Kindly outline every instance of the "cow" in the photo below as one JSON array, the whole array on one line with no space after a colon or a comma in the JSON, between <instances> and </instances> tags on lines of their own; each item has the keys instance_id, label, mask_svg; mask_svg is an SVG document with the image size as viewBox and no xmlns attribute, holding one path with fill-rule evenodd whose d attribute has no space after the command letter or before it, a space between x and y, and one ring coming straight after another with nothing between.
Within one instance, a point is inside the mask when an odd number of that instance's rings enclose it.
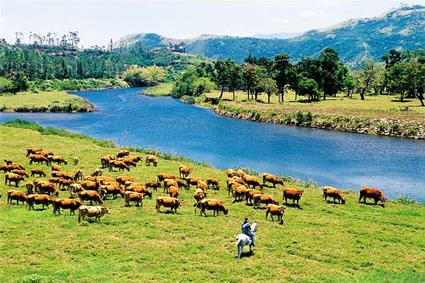
<instances>
[{"instance_id":1,"label":"cow","mask_svg":"<svg viewBox=\"0 0 425 283\"><path fill-rule=\"evenodd\" d=\"M36 175L40 177L46 177L46 173L41 169L31 169L30 171L30 175L32 176L36 176Z\"/></svg>"},{"instance_id":2,"label":"cow","mask_svg":"<svg viewBox=\"0 0 425 283\"><path fill-rule=\"evenodd\" d=\"M174 186L170 186L172 187L169 187L169 193L170 197L174 198L178 198L179 194L179 190L178 187Z\"/></svg>"},{"instance_id":3,"label":"cow","mask_svg":"<svg viewBox=\"0 0 425 283\"><path fill-rule=\"evenodd\" d=\"M273 204L278 205L279 203L273 197L273 196L262 194L256 194L253 196L254 208L259 208L260 204L264 204L268 205L269 204Z\"/></svg>"},{"instance_id":4,"label":"cow","mask_svg":"<svg viewBox=\"0 0 425 283\"><path fill-rule=\"evenodd\" d=\"M131 185L126 188L126 191L132 191L136 192L141 193L145 196L148 196L151 200L152 198L152 191L151 191L144 186L140 185Z\"/></svg>"},{"instance_id":5,"label":"cow","mask_svg":"<svg viewBox=\"0 0 425 283\"><path fill-rule=\"evenodd\" d=\"M32 181L27 181L25 185L27 190L27 194L33 194L34 184L34 182Z\"/></svg>"},{"instance_id":6,"label":"cow","mask_svg":"<svg viewBox=\"0 0 425 283\"><path fill-rule=\"evenodd\" d=\"M109 212L109 210L107 208L99 206L87 206L83 205L79 207L79 211L78 222L79 223L87 217L95 217L95 221L96 220L100 222L100 218L106 214L110 213Z\"/></svg>"},{"instance_id":7,"label":"cow","mask_svg":"<svg viewBox=\"0 0 425 283\"><path fill-rule=\"evenodd\" d=\"M196 189L193 195L194 198L196 202L194 205L195 206L203 199L206 197L206 193L201 189Z\"/></svg>"},{"instance_id":8,"label":"cow","mask_svg":"<svg viewBox=\"0 0 425 283\"><path fill-rule=\"evenodd\" d=\"M148 155L145 160L145 164L146 166L150 166L151 162L155 167L157 167L158 161L157 157L153 155Z\"/></svg>"},{"instance_id":9,"label":"cow","mask_svg":"<svg viewBox=\"0 0 425 283\"><path fill-rule=\"evenodd\" d=\"M12 204L12 201L15 200L16 200L16 204L19 205L19 202L22 202L23 205L26 202L27 198L27 194L18 190L9 190L7 193L8 196L7 201L8 204Z\"/></svg>"},{"instance_id":10,"label":"cow","mask_svg":"<svg viewBox=\"0 0 425 283\"><path fill-rule=\"evenodd\" d=\"M178 184L176 180L174 179L165 179L164 181L163 192L165 193L169 193L169 188L173 186L176 187L178 187Z\"/></svg>"},{"instance_id":11,"label":"cow","mask_svg":"<svg viewBox=\"0 0 425 283\"><path fill-rule=\"evenodd\" d=\"M61 171L53 171L51 174L52 177L61 178L61 179L70 180L74 180L74 178L71 174Z\"/></svg>"},{"instance_id":12,"label":"cow","mask_svg":"<svg viewBox=\"0 0 425 283\"><path fill-rule=\"evenodd\" d=\"M219 190L220 188L220 184L218 180L213 178L208 178L207 181L208 188L210 188L214 190Z\"/></svg>"},{"instance_id":13,"label":"cow","mask_svg":"<svg viewBox=\"0 0 425 283\"><path fill-rule=\"evenodd\" d=\"M248 189L248 191L246 193L245 198L247 206L249 204L253 204L253 199L254 195L259 194L263 194L263 192L258 190L252 189Z\"/></svg>"},{"instance_id":14,"label":"cow","mask_svg":"<svg viewBox=\"0 0 425 283\"><path fill-rule=\"evenodd\" d=\"M332 187L326 186L327 187L323 187L322 192L323 190L323 197L326 202L328 197L332 197L334 201L335 204L337 199L339 204L340 203L345 204L345 198L342 194L340 190Z\"/></svg>"},{"instance_id":15,"label":"cow","mask_svg":"<svg viewBox=\"0 0 425 283\"><path fill-rule=\"evenodd\" d=\"M283 186L284 186L284 181L280 178L276 176L266 173L265 172L262 176L263 185L266 185L266 183L271 183L273 188L276 188L276 185L279 184Z\"/></svg>"},{"instance_id":16,"label":"cow","mask_svg":"<svg viewBox=\"0 0 425 283\"><path fill-rule=\"evenodd\" d=\"M70 192L73 193L77 193L83 190L84 190L81 184L77 183L74 183L70 185L69 188Z\"/></svg>"},{"instance_id":17,"label":"cow","mask_svg":"<svg viewBox=\"0 0 425 283\"><path fill-rule=\"evenodd\" d=\"M85 190L78 192L78 195L81 201L90 201L90 205L92 205L93 201L99 204L103 204L103 202L101 199L101 197L97 191L88 190Z\"/></svg>"},{"instance_id":18,"label":"cow","mask_svg":"<svg viewBox=\"0 0 425 283\"><path fill-rule=\"evenodd\" d=\"M20 182L24 180L24 177L20 175L12 173L6 173L5 176L5 185L7 185L11 186L13 181L15 183L15 187L18 187L19 183Z\"/></svg>"},{"instance_id":19,"label":"cow","mask_svg":"<svg viewBox=\"0 0 425 283\"><path fill-rule=\"evenodd\" d=\"M157 189L161 187L161 183L157 181L153 181L151 182L147 182L145 185L146 188L149 189L155 189L153 190L157 191Z\"/></svg>"},{"instance_id":20,"label":"cow","mask_svg":"<svg viewBox=\"0 0 425 283\"><path fill-rule=\"evenodd\" d=\"M53 200L49 195L43 194L32 194L27 196L27 201L29 208L30 209L35 210L34 206L35 204L39 205L41 204L43 210L45 207L45 206L49 207L49 205Z\"/></svg>"},{"instance_id":21,"label":"cow","mask_svg":"<svg viewBox=\"0 0 425 283\"><path fill-rule=\"evenodd\" d=\"M92 180L96 182L98 182L96 183L103 184L108 183L115 182L115 179L110 177L102 176L98 176L96 177L89 177L94 179Z\"/></svg>"},{"instance_id":22,"label":"cow","mask_svg":"<svg viewBox=\"0 0 425 283\"><path fill-rule=\"evenodd\" d=\"M34 154L36 155L31 155L29 156L30 160L30 164L32 164L34 162L38 164L42 164L45 163L47 167L48 165L49 167L50 162L48 158L47 157L40 154Z\"/></svg>"},{"instance_id":23,"label":"cow","mask_svg":"<svg viewBox=\"0 0 425 283\"><path fill-rule=\"evenodd\" d=\"M54 213L56 215L61 214L60 209L69 209L70 211L70 215L75 215L75 211L81 206L85 203L84 202L73 199L56 199L52 201L53 207L53 215Z\"/></svg>"},{"instance_id":24,"label":"cow","mask_svg":"<svg viewBox=\"0 0 425 283\"><path fill-rule=\"evenodd\" d=\"M50 162L51 163L55 163L59 165L63 164L67 165L69 163L61 156L53 155L48 157Z\"/></svg>"},{"instance_id":25,"label":"cow","mask_svg":"<svg viewBox=\"0 0 425 283\"><path fill-rule=\"evenodd\" d=\"M54 164L51 166L52 172L57 171L62 171L61 167L58 165Z\"/></svg>"},{"instance_id":26,"label":"cow","mask_svg":"<svg viewBox=\"0 0 425 283\"><path fill-rule=\"evenodd\" d=\"M10 173L13 173L24 177L28 177L28 174L24 171L26 170L15 169L10 171L12 172Z\"/></svg>"},{"instance_id":27,"label":"cow","mask_svg":"<svg viewBox=\"0 0 425 283\"><path fill-rule=\"evenodd\" d=\"M98 177L103 175L103 172L101 168L96 168L98 169L94 169L96 170L92 172L91 176L94 177Z\"/></svg>"},{"instance_id":28,"label":"cow","mask_svg":"<svg viewBox=\"0 0 425 283\"><path fill-rule=\"evenodd\" d=\"M227 178L226 181L228 193L230 196L232 193L232 185L245 185L245 183L241 180L243 179Z\"/></svg>"},{"instance_id":29,"label":"cow","mask_svg":"<svg viewBox=\"0 0 425 283\"><path fill-rule=\"evenodd\" d=\"M180 190L181 189L188 189L187 183L186 180L178 178L175 179L175 180Z\"/></svg>"},{"instance_id":30,"label":"cow","mask_svg":"<svg viewBox=\"0 0 425 283\"><path fill-rule=\"evenodd\" d=\"M177 208L181 205L181 201L179 199L170 197L158 197L156 201L156 209L159 213L160 211L161 206L163 206L169 208L170 208L170 212L173 213L173 210L176 214L177 212Z\"/></svg>"},{"instance_id":31,"label":"cow","mask_svg":"<svg viewBox=\"0 0 425 283\"><path fill-rule=\"evenodd\" d=\"M21 163L14 163L7 165L9 170L9 171L16 170L25 170L25 166Z\"/></svg>"},{"instance_id":32,"label":"cow","mask_svg":"<svg viewBox=\"0 0 425 283\"><path fill-rule=\"evenodd\" d=\"M112 195L115 200L117 197L117 195L122 195L120 196L124 197L124 192L121 188L118 183L114 183L116 184L105 185L101 185L99 189L100 189L101 195L104 200L106 199L107 195Z\"/></svg>"},{"instance_id":33,"label":"cow","mask_svg":"<svg viewBox=\"0 0 425 283\"><path fill-rule=\"evenodd\" d=\"M69 188L70 185L74 183L74 181L72 180L61 179L58 184L59 184L59 189L65 189Z\"/></svg>"},{"instance_id":34,"label":"cow","mask_svg":"<svg viewBox=\"0 0 425 283\"><path fill-rule=\"evenodd\" d=\"M74 156L73 161L74 166L78 165L80 161L80 158L79 157L75 157Z\"/></svg>"},{"instance_id":35,"label":"cow","mask_svg":"<svg viewBox=\"0 0 425 283\"><path fill-rule=\"evenodd\" d=\"M236 172L239 177L242 178L246 175L248 174L243 170L242 169L238 169Z\"/></svg>"},{"instance_id":36,"label":"cow","mask_svg":"<svg viewBox=\"0 0 425 283\"><path fill-rule=\"evenodd\" d=\"M205 192L209 191L208 190L208 184L202 180L199 180L196 185L196 189L201 189Z\"/></svg>"},{"instance_id":37,"label":"cow","mask_svg":"<svg viewBox=\"0 0 425 283\"><path fill-rule=\"evenodd\" d=\"M123 162L129 166L131 166L136 167L138 162L142 159L141 158L137 156L127 156L122 159Z\"/></svg>"},{"instance_id":38,"label":"cow","mask_svg":"<svg viewBox=\"0 0 425 283\"><path fill-rule=\"evenodd\" d=\"M177 178L173 175L165 173L161 173L157 175L157 178L158 182L162 182L166 179L175 179Z\"/></svg>"},{"instance_id":39,"label":"cow","mask_svg":"<svg viewBox=\"0 0 425 283\"><path fill-rule=\"evenodd\" d=\"M193 169L189 167L184 165L180 165L179 167L179 171L180 177L181 178L185 179L186 178L190 175Z\"/></svg>"},{"instance_id":40,"label":"cow","mask_svg":"<svg viewBox=\"0 0 425 283\"><path fill-rule=\"evenodd\" d=\"M243 179L247 185L249 187L255 189L258 187L262 190L263 189L263 185L260 181L256 176L244 175L243 174Z\"/></svg>"},{"instance_id":41,"label":"cow","mask_svg":"<svg viewBox=\"0 0 425 283\"><path fill-rule=\"evenodd\" d=\"M247 192L248 192L248 188L244 185L237 184L233 184L231 188L234 199L233 203L234 202L243 201L245 197Z\"/></svg>"},{"instance_id":42,"label":"cow","mask_svg":"<svg viewBox=\"0 0 425 283\"><path fill-rule=\"evenodd\" d=\"M53 183L45 181L41 181L36 183L35 184L36 191L40 193L41 194L54 195L57 197L59 196L59 192L55 187Z\"/></svg>"},{"instance_id":43,"label":"cow","mask_svg":"<svg viewBox=\"0 0 425 283\"><path fill-rule=\"evenodd\" d=\"M142 203L144 195L141 193L129 191L127 191L124 193L125 205L127 207L131 206L130 205L130 202L136 202L136 206L142 206Z\"/></svg>"},{"instance_id":44,"label":"cow","mask_svg":"<svg viewBox=\"0 0 425 283\"><path fill-rule=\"evenodd\" d=\"M125 170L130 171L130 167L122 161L118 160L112 160L110 161L109 162L109 171L112 172L114 168L118 168L119 171L123 171Z\"/></svg>"},{"instance_id":45,"label":"cow","mask_svg":"<svg viewBox=\"0 0 425 283\"><path fill-rule=\"evenodd\" d=\"M122 158L130 155L130 152L127 150L121 150L119 153L118 151L117 158Z\"/></svg>"},{"instance_id":46,"label":"cow","mask_svg":"<svg viewBox=\"0 0 425 283\"><path fill-rule=\"evenodd\" d=\"M72 178L74 181L81 180L83 179L83 172L81 170L77 170L74 174Z\"/></svg>"},{"instance_id":47,"label":"cow","mask_svg":"<svg viewBox=\"0 0 425 283\"><path fill-rule=\"evenodd\" d=\"M367 198L371 198L375 201L374 202L376 206L379 200L380 201L382 207L385 207L385 204L386 200L382 191L379 190L379 189L367 187L361 187L360 191L359 200L360 203L363 198L365 204L366 202L367 204Z\"/></svg>"},{"instance_id":48,"label":"cow","mask_svg":"<svg viewBox=\"0 0 425 283\"><path fill-rule=\"evenodd\" d=\"M27 148L27 152L26 155L27 157L33 154L38 154L43 151L43 149L37 148Z\"/></svg>"},{"instance_id":49,"label":"cow","mask_svg":"<svg viewBox=\"0 0 425 283\"><path fill-rule=\"evenodd\" d=\"M114 156L110 155L106 155L101 158L101 164L102 168L108 168L109 166L110 161L114 160L115 158Z\"/></svg>"},{"instance_id":50,"label":"cow","mask_svg":"<svg viewBox=\"0 0 425 283\"><path fill-rule=\"evenodd\" d=\"M192 178L187 178L186 180L187 184L187 188L190 189L190 186L197 186L199 181L203 181L203 179L199 177L190 177Z\"/></svg>"},{"instance_id":51,"label":"cow","mask_svg":"<svg viewBox=\"0 0 425 283\"><path fill-rule=\"evenodd\" d=\"M220 211L222 211L226 216L228 213L228 209L225 207L223 202L219 200L213 199L202 199L197 205L198 208L199 206L201 210L200 214L206 216L206 210L213 210L213 216L218 216Z\"/></svg>"},{"instance_id":52,"label":"cow","mask_svg":"<svg viewBox=\"0 0 425 283\"><path fill-rule=\"evenodd\" d=\"M3 171L3 173L8 172L10 171L9 167L6 165L0 165L0 171Z\"/></svg>"},{"instance_id":53,"label":"cow","mask_svg":"<svg viewBox=\"0 0 425 283\"><path fill-rule=\"evenodd\" d=\"M273 222L274 221L273 216L277 215L280 224L283 224L283 216L285 208L284 207L273 204L268 204L266 210L266 218L267 220L269 213Z\"/></svg>"},{"instance_id":54,"label":"cow","mask_svg":"<svg viewBox=\"0 0 425 283\"><path fill-rule=\"evenodd\" d=\"M77 183L81 184L82 187L86 190L98 191L99 185L98 183L91 181L80 181Z\"/></svg>"},{"instance_id":55,"label":"cow","mask_svg":"<svg viewBox=\"0 0 425 283\"><path fill-rule=\"evenodd\" d=\"M299 206L299 201L302 196L304 192L304 190L287 189L283 189L283 201L284 199L286 204L288 203L287 201L288 199L292 199L293 201L293 203L294 205L296 200L298 208Z\"/></svg>"},{"instance_id":56,"label":"cow","mask_svg":"<svg viewBox=\"0 0 425 283\"><path fill-rule=\"evenodd\" d=\"M227 169L225 172L229 179L230 178L231 178L235 176L239 176L238 175L237 171L236 171L232 169Z\"/></svg>"},{"instance_id":57,"label":"cow","mask_svg":"<svg viewBox=\"0 0 425 283\"><path fill-rule=\"evenodd\" d=\"M118 177L114 180L120 184L120 185L124 186L126 182L134 182L135 180L135 178L134 177L126 176L120 176Z\"/></svg>"}]
</instances>

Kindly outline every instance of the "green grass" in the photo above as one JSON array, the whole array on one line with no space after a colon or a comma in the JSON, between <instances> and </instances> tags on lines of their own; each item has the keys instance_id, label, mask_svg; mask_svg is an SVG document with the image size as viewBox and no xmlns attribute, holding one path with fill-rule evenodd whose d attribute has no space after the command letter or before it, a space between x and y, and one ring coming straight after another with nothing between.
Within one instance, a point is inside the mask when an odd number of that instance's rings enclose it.
<instances>
[{"instance_id":1,"label":"green grass","mask_svg":"<svg viewBox=\"0 0 425 283\"><path fill-rule=\"evenodd\" d=\"M168 96L170 95L174 85L173 83L164 83L156 86L154 86L140 92L141 94L151 96Z\"/></svg>"},{"instance_id":2,"label":"green grass","mask_svg":"<svg viewBox=\"0 0 425 283\"><path fill-rule=\"evenodd\" d=\"M291 91L285 94L285 103L279 103L277 96L272 96L271 104L267 104L267 96L264 94L259 96L259 102L247 101L247 94L240 91L236 93L236 101L232 101L232 93L225 93L223 97L226 101L224 103L231 106L259 111L262 113L291 113L299 111L309 111L315 114L354 116L364 118L391 118L415 120L424 121L425 107L421 107L418 99L408 99L401 103L398 96L383 95L377 96L367 96L363 102L359 96L355 94L352 99L347 97L342 93L338 94L337 97L332 97L316 102L306 102L301 96L295 101L295 94ZM211 98L219 96L219 91L214 91L205 95Z\"/></svg>"},{"instance_id":3,"label":"green grass","mask_svg":"<svg viewBox=\"0 0 425 283\"><path fill-rule=\"evenodd\" d=\"M320 189L308 186L301 202L302 209L287 207L284 217L285 225L265 220L265 211L261 209L256 210L241 203L232 204L232 200L224 190L209 193L209 197L223 199L230 210L228 216L212 217L202 217L194 214L192 190L180 193L184 204L175 215L156 212L154 206L155 198L163 193L155 193L152 200L146 198L142 208L125 208L122 198L106 201L105 205L112 211L98 223L87 223L77 224L77 218L64 212L62 216L53 216L51 209L43 211L29 211L26 207L6 204L6 191L10 188L0 184L0 282L117 282L160 281L177 282L198 281L255 282L309 281L348 282L423 282L425 278L425 206L397 201L391 202L385 207L357 204L357 194L347 191L347 205L334 205L323 202ZM27 147L40 147L61 155L69 160L78 155L81 161L77 167L70 163L62 168L69 173L81 169L86 175L100 165L99 158L108 153L116 153L119 149L76 135L37 129L33 125L15 121L15 125L0 126L0 157L25 163L27 169L45 166L29 165L24 153ZM238 261L234 259L236 250L234 238L240 231L240 224L245 216L259 223L255 254ZM146 167L141 164L126 175L135 176L138 181L151 181L160 172L176 173L181 160L167 160L160 158L158 167ZM223 185L225 178L224 172L205 165L183 162L192 167L194 176L219 178ZM281 201L281 194L278 190L266 189L267 193L273 194ZM105 172L110 177L124 174ZM301 187L301 184L289 183L289 187ZM133 153L144 157L145 153Z\"/></svg>"},{"instance_id":4,"label":"green grass","mask_svg":"<svg viewBox=\"0 0 425 283\"><path fill-rule=\"evenodd\" d=\"M53 91L31 92L20 92L15 95L9 94L4 94L0 96L0 107L1 111L31 112L64 112L87 111L93 110L93 105L92 105L81 97L61 91Z\"/></svg>"}]
</instances>

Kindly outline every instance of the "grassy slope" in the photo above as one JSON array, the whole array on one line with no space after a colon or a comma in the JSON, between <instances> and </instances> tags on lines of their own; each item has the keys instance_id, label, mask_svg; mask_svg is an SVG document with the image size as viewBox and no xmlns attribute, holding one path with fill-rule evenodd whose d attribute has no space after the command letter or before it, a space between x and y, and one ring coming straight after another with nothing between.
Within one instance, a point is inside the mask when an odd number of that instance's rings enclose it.
<instances>
[{"instance_id":1,"label":"grassy slope","mask_svg":"<svg viewBox=\"0 0 425 283\"><path fill-rule=\"evenodd\" d=\"M304 111L309 111L315 114L343 115L350 116L356 116L364 118L395 118L417 120L424 121L425 107L420 107L420 102L416 99L407 99L406 102L400 102L398 96L367 96L364 102L356 95L351 99L344 96L346 94L338 94L336 98L327 98L327 100L322 100L318 102L308 103L301 100L295 101L295 96L293 92L288 92L285 97L285 104L279 104L277 96L272 96L271 104L267 104L267 96L263 94L259 98L260 102L246 102L247 96L245 92L237 92L236 101L227 101L226 104L243 108L254 109L263 113L276 112L274 113ZM214 91L206 95L209 97L219 97L219 91ZM232 99L232 93L225 93L224 98L230 100ZM401 111L407 107L410 111Z\"/></svg>"},{"instance_id":2,"label":"grassy slope","mask_svg":"<svg viewBox=\"0 0 425 283\"><path fill-rule=\"evenodd\" d=\"M417 205L407 205L391 201L386 208L358 204L356 194L349 192L347 205L324 204L319 190L307 187L301 203L302 209L288 207L284 216L285 226L264 219L264 209L255 210L240 203L233 204L225 191L211 192L209 196L225 200L230 209L229 215L215 218L194 216L192 192L182 192L184 204L176 215L157 213L154 209L154 200L161 192L155 194L153 200L146 199L142 208L124 208L122 199L106 201L105 205L111 209L111 214L102 219L101 223L85 223L78 225L76 217L66 214L55 217L50 209L43 211L30 211L23 206L6 205L5 195L8 188L1 184L0 215L0 282L30 280L87 282L92 281L118 281L123 282L148 281L206 281L217 280L237 282L242 281L314 281L363 282L367 281L420 282L425 280L425 237L425 207ZM86 140L47 135L42 135L38 132L0 126L0 157L13 159L26 164L28 169L40 166L29 166L24 153L26 147L34 146L53 151L69 159L78 155L81 160L79 167L87 174L99 165L99 157L117 150L101 147ZM255 255L238 261L234 259L235 251L234 237L239 233L240 222L246 216L259 223L258 238ZM158 172L176 173L180 162L160 160L158 168L139 166L128 174L143 182L154 179ZM193 176L218 177L224 182L224 173L206 166L187 164L194 168ZM68 164L63 170L74 172L78 167ZM281 198L279 192L267 188L267 192ZM115 176L119 173L105 174Z\"/></svg>"},{"instance_id":3,"label":"grassy slope","mask_svg":"<svg viewBox=\"0 0 425 283\"><path fill-rule=\"evenodd\" d=\"M147 89L140 92L141 94L151 96L169 96L171 93L173 86L174 86L173 83L162 83L164 84L160 84Z\"/></svg>"},{"instance_id":4,"label":"grassy slope","mask_svg":"<svg viewBox=\"0 0 425 283\"><path fill-rule=\"evenodd\" d=\"M62 91L48 91L44 92L40 92L36 93L30 92L22 92L15 95L4 95L0 96L0 106L5 106L7 111L13 111L14 108L17 107L27 106L28 108L39 107L46 107L48 108L53 105L64 106L70 104L76 108L85 107L91 108L91 105L81 98L75 95L72 95Z\"/></svg>"}]
</instances>

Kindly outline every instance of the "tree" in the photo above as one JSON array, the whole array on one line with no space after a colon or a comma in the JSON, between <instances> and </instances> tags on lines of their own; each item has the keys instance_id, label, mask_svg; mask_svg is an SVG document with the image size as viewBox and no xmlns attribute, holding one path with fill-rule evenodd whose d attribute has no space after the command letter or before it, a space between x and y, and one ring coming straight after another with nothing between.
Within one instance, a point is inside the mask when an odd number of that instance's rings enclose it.
<instances>
[{"instance_id":1,"label":"tree","mask_svg":"<svg viewBox=\"0 0 425 283\"><path fill-rule=\"evenodd\" d=\"M304 77L301 77L298 83L299 93L299 95L308 96L309 101L318 101L319 99L319 91L317 82L313 79Z\"/></svg>"},{"instance_id":2,"label":"tree","mask_svg":"<svg viewBox=\"0 0 425 283\"><path fill-rule=\"evenodd\" d=\"M122 75L124 80L132 86L151 86L156 84L164 80L166 74L164 69L158 66L140 67L135 65L131 65L128 69L124 71Z\"/></svg>"},{"instance_id":3,"label":"tree","mask_svg":"<svg viewBox=\"0 0 425 283\"><path fill-rule=\"evenodd\" d=\"M249 101L251 97L254 98L255 88L257 87L261 74L261 69L259 66L251 64L245 64L242 69L242 75L245 86L247 93L248 99Z\"/></svg>"},{"instance_id":4,"label":"tree","mask_svg":"<svg viewBox=\"0 0 425 283\"><path fill-rule=\"evenodd\" d=\"M270 104L270 100L272 95L276 94L278 90L276 84L275 80L269 77L262 77L259 82L259 86L266 94L268 98L268 104Z\"/></svg>"},{"instance_id":5,"label":"tree","mask_svg":"<svg viewBox=\"0 0 425 283\"><path fill-rule=\"evenodd\" d=\"M369 93L376 83L378 79L379 74L381 73L382 67L377 63L371 60L367 60L362 63L362 67L361 71L356 73L356 77L355 82L356 80L356 86L359 91L360 96L361 100L365 100L365 94Z\"/></svg>"},{"instance_id":6,"label":"tree","mask_svg":"<svg viewBox=\"0 0 425 283\"><path fill-rule=\"evenodd\" d=\"M224 60L226 61L217 60L214 65L215 69L214 78L216 83L220 86L221 92L219 98L220 99L221 99L224 93L225 87L226 87L230 88L231 84L233 86L237 85L238 79L240 76L240 68L234 61L230 60Z\"/></svg>"},{"instance_id":7,"label":"tree","mask_svg":"<svg viewBox=\"0 0 425 283\"><path fill-rule=\"evenodd\" d=\"M289 85L290 79L290 74L292 66L290 62L289 61L289 56L285 54L280 54L275 57L275 60L273 65L274 77L279 93L279 102L284 102L284 96L286 87Z\"/></svg>"},{"instance_id":8,"label":"tree","mask_svg":"<svg viewBox=\"0 0 425 283\"><path fill-rule=\"evenodd\" d=\"M322 72L322 78L323 86L322 84L323 95L323 99L326 99L326 96L333 96L337 94L340 90L341 82L341 77L337 75L342 65L340 62L338 55L336 51L330 48L327 48L323 51L322 51L319 57L319 60Z\"/></svg>"},{"instance_id":9,"label":"tree","mask_svg":"<svg viewBox=\"0 0 425 283\"><path fill-rule=\"evenodd\" d=\"M14 84L11 80L4 77L0 77L0 94L5 93L13 92L14 88Z\"/></svg>"}]
</instances>

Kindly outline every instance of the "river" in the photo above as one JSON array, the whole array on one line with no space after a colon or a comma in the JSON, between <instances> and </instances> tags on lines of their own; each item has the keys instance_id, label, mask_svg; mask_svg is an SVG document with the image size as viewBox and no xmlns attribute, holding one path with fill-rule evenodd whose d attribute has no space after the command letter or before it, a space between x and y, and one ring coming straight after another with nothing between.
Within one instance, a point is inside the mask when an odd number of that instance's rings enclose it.
<instances>
[{"instance_id":1,"label":"river","mask_svg":"<svg viewBox=\"0 0 425 283\"><path fill-rule=\"evenodd\" d=\"M321 185L329 185L347 189L358 190L360 186L372 186L380 188L391 198L402 195L424 202L425 196L425 142L393 138L370 136L313 129L292 127L232 119L218 116L213 111L186 104L168 97L150 97L137 94L139 88L79 92L75 93L94 103L101 111L89 113L0 113L0 122L18 118L34 121L42 125L65 129L99 138L113 140L122 145L136 146L154 148L183 155L195 160L208 163L219 168L248 167L258 171L291 176L305 180L312 180Z\"/></svg>"}]
</instances>

